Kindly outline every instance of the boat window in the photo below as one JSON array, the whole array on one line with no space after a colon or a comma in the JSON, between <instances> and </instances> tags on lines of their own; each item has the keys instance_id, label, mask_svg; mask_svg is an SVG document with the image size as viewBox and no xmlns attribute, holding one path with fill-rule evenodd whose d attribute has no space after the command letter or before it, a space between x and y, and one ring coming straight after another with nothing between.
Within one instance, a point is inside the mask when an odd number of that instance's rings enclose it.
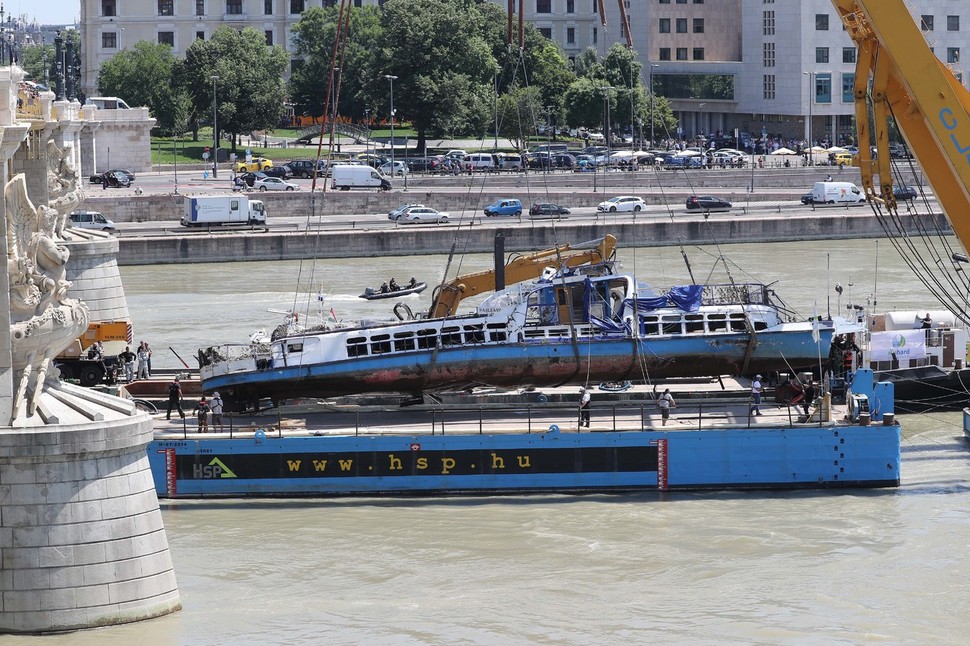
<instances>
[{"instance_id":1,"label":"boat window","mask_svg":"<svg viewBox=\"0 0 970 646\"><path fill-rule=\"evenodd\" d=\"M703 315L695 314L689 314L685 316L685 326L687 334L696 333L702 333L705 331Z\"/></svg>"},{"instance_id":2,"label":"boat window","mask_svg":"<svg viewBox=\"0 0 970 646\"><path fill-rule=\"evenodd\" d=\"M303 351L303 343L297 342L299 343L288 343L286 347L287 353L299 353Z\"/></svg>"},{"instance_id":3,"label":"boat window","mask_svg":"<svg viewBox=\"0 0 970 646\"><path fill-rule=\"evenodd\" d=\"M732 313L730 316L730 331L748 331L748 326L744 313Z\"/></svg>"},{"instance_id":4,"label":"boat window","mask_svg":"<svg viewBox=\"0 0 970 646\"><path fill-rule=\"evenodd\" d=\"M418 349L434 349L437 345L437 331L433 329L424 329L417 332L417 345Z\"/></svg>"},{"instance_id":5,"label":"boat window","mask_svg":"<svg viewBox=\"0 0 970 646\"><path fill-rule=\"evenodd\" d=\"M682 334L682 320L681 316L669 315L662 317L663 325L663 334Z\"/></svg>"},{"instance_id":6,"label":"boat window","mask_svg":"<svg viewBox=\"0 0 970 646\"><path fill-rule=\"evenodd\" d=\"M726 315L722 314L710 314L708 317L708 328L710 332L723 331L727 330Z\"/></svg>"},{"instance_id":7,"label":"boat window","mask_svg":"<svg viewBox=\"0 0 970 646\"><path fill-rule=\"evenodd\" d=\"M765 330L769 327L766 321L755 321L754 323L754 327L756 331L761 331Z\"/></svg>"},{"instance_id":8,"label":"boat window","mask_svg":"<svg viewBox=\"0 0 970 646\"><path fill-rule=\"evenodd\" d=\"M394 351L409 351L415 349L415 345L414 334L409 331L407 332L399 332L394 334Z\"/></svg>"},{"instance_id":9,"label":"boat window","mask_svg":"<svg viewBox=\"0 0 970 646\"><path fill-rule=\"evenodd\" d=\"M502 324L487 324L487 327L490 340L494 342L503 342L507 340L507 332L505 326Z\"/></svg>"},{"instance_id":10,"label":"boat window","mask_svg":"<svg viewBox=\"0 0 970 646\"><path fill-rule=\"evenodd\" d=\"M450 345L462 345L462 337L460 328L456 326L448 327L442 328L441 335L441 342L443 346Z\"/></svg>"},{"instance_id":11,"label":"boat window","mask_svg":"<svg viewBox=\"0 0 970 646\"><path fill-rule=\"evenodd\" d=\"M374 335L371 340L371 354L382 354L391 352L390 336L387 334L382 334L380 335Z\"/></svg>"},{"instance_id":12,"label":"boat window","mask_svg":"<svg viewBox=\"0 0 970 646\"><path fill-rule=\"evenodd\" d=\"M355 337L347 339L347 351L348 357L353 357L366 356L368 353L367 341L366 337Z\"/></svg>"},{"instance_id":13,"label":"boat window","mask_svg":"<svg viewBox=\"0 0 970 646\"><path fill-rule=\"evenodd\" d=\"M485 343L485 334L482 325L464 326L465 336L465 341L468 343Z\"/></svg>"},{"instance_id":14,"label":"boat window","mask_svg":"<svg viewBox=\"0 0 970 646\"><path fill-rule=\"evenodd\" d=\"M645 335L659 335L661 329L659 319L653 315L649 317L643 317L641 324L641 333Z\"/></svg>"}]
</instances>

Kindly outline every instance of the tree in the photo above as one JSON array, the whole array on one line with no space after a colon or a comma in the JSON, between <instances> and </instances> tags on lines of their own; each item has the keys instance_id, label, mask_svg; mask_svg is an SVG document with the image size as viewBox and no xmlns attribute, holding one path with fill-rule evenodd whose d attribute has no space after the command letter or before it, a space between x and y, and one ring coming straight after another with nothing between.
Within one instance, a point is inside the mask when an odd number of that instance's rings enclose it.
<instances>
[{"instance_id":1,"label":"tree","mask_svg":"<svg viewBox=\"0 0 970 646\"><path fill-rule=\"evenodd\" d=\"M295 57L300 63L295 66L290 81L290 96L297 114L317 116L324 114L327 89L329 79L338 12L333 6L324 9L312 8L305 11L300 20L293 28ZM339 86L338 114L358 118L364 116L364 110L371 106L366 99L363 80L373 74L373 53L378 47L382 39L380 11L375 5L361 8L349 7L350 14L349 27L345 32L343 50L338 52L336 65L344 70L338 75Z\"/></svg>"},{"instance_id":2,"label":"tree","mask_svg":"<svg viewBox=\"0 0 970 646\"><path fill-rule=\"evenodd\" d=\"M508 138L517 149L527 148L529 137L535 132L534 125L538 119L544 120L543 115L545 111L542 102L539 88L533 87L526 88L514 87L498 99L499 132L501 136Z\"/></svg>"},{"instance_id":3,"label":"tree","mask_svg":"<svg viewBox=\"0 0 970 646\"><path fill-rule=\"evenodd\" d=\"M148 106L150 114L157 119L156 129L165 133L183 133L187 128L188 116L184 108L189 102L187 91L176 81L176 69L179 64L170 46L141 40L131 48L126 48L101 65L98 80L98 88L101 95L122 97L130 106Z\"/></svg>"},{"instance_id":4,"label":"tree","mask_svg":"<svg viewBox=\"0 0 970 646\"><path fill-rule=\"evenodd\" d=\"M284 113L284 85L282 77L288 61L286 51L280 46L266 47L264 34L249 27L239 31L225 25L216 30L209 40L196 40L186 51L184 77L194 110L199 115L211 114L213 102L213 85L212 76L216 76L216 98L218 127L233 134L232 146L235 151L236 134L275 127Z\"/></svg>"}]
</instances>

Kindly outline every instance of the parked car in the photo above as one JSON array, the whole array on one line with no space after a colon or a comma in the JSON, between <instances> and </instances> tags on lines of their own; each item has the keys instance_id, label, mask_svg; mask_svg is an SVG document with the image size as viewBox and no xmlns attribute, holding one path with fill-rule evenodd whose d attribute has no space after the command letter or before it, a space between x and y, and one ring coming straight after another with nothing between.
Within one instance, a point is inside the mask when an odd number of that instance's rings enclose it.
<instances>
[{"instance_id":1,"label":"parked car","mask_svg":"<svg viewBox=\"0 0 970 646\"><path fill-rule=\"evenodd\" d=\"M537 152L533 153L529 153L527 164L528 168L533 169L548 169L554 167L554 162L553 155L547 152Z\"/></svg>"},{"instance_id":2,"label":"parked car","mask_svg":"<svg viewBox=\"0 0 970 646\"><path fill-rule=\"evenodd\" d=\"M298 190L299 186L293 183L287 182L277 177L263 177L254 181L253 188L260 191L266 191L270 190L281 191L291 191Z\"/></svg>"},{"instance_id":3,"label":"parked car","mask_svg":"<svg viewBox=\"0 0 970 646\"><path fill-rule=\"evenodd\" d=\"M510 154L498 153L499 163L499 167L503 170L521 170L524 168L524 164L522 156L515 154Z\"/></svg>"},{"instance_id":4,"label":"parked car","mask_svg":"<svg viewBox=\"0 0 970 646\"><path fill-rule=\"evenodd\" d=\"M619 196L611 198L597 205L597 212L613 212L624 211L639 212L647 206L642 198L634 196Z\"/></svg>"},{"instance_id":5,"label":"parked car","mask_svg":"<svg viewBox=\"0 0 970 646\"><path fill-rule=\"evenodd\" d=\"M121 171L108 171L100 175L98 182L112 188L126 188L130 186L131 182L126 174Z\"/></svg>"},{"instance_id":6,"label":"parked car","mask_svg":"<svg viewBox=\"0 0 970 646\"><path fill-rule=\"evenodd\" d=\"M101 213L92 211L78 210L71 213L69 217L72 228L73 227L106 231L115 231L116 227L113 221L104 217Z\"/></svg>"},{"instance_id":7,"label":"parked car","mask_svg":"<svg viewBox=\"0 0 970 646\"><path fill-rule=\"evenodd\" d=\"M841 167L853 164L852 163L852 154L847 152L841 152L835 153L834 160L835 164Z\"/></svg>"},{"instance_id":8,"label":"parked car","mask_svg":"<svg viewBox=\"0 0 970 646\"><path fill-rule=\"evenodd\" d=\"M403 176L409 174L409 169L407 163L403 161L396 160L393 162L388 162L381 165L378 169L382 174L390 176L392 175L397 176Z\"/></svg>"},{"instance_id":9,"label":"parked car","mask_svg":"<svg viewBox=\"0 0 970 646\"><path fill-rule=\"evenodd\" d=\"M439 163L437 159L433 158L409 158L406 162L410 171L413 172L433 172L436 170Z\"/></svg>"},{"instance_id":10,"label":"parked car","mask_svg":"<svg viewBox=\"0 0 970 646\"><path fill-rule=\"evenodd\" d=\"M121 173L125 175L130 183L135 180L135 175L132 171L124 169L111 169L103 173L91 175L89 179L90 183L103 183L103 175L106 173Z\"/></svg>"},{"instance_id":11,"label":"parked car","mask_svg":"<svg viewBox=\"0 0 970 646\"><path fill-rule=\"evenodd\" d=\"M549 203L534 203L530 208L529 215L536 216L546 215L557 216L566 215L570 214L570 210L557 204Z\"/></svg>"},{"instance_id":12,"label":"parked car","mask_svg":"<svg viewBox=\"0 0 970 646\"><path fill-rule=\"evenodd\" d=\"M700 210L705 211L726 210L732 207L731 203L719 197L707 195L703 196L698 196L694 195L687 198L685 207L689 210Z\"/></svg>"},{"instance_id":13,"label":"parked car","mask_svg":"<svg viewBox=\"0 0 970 646\"><path fill-rule=\"evenodd\" d=\"M236 162L234 169L236 173L247 172L253 172L260 171L273 167L273 162L271 160L260 157L255 157L250 161L248 162L244 160Z\"/></svg>"},{"instance_id":14,"label":"parked car","mask_svg":"<svg viewBox=\"0 0 970 646\"><path fill-rule=\"evenodd\" d=\"M413 208L425 208L424 204L409 203L396 208L388 212L388 219L394 222Z\"/></svg>"},{"instance_id":15,"label":"parked car","mask_svg":"<svg viewBox=\"0 0 970 646\"><path fill-rule=\"evenodd\" d=\"M253 173L245 173L237 176L237 179L241 179L249 187L253 187L256 181L259 180L266 179L268 176L262 172L257 172Z\"/></svg>"},{"instance_id":16,"label":"parked car","mask_svg":"<svg viewBox=\"0 0 970 646\"><path fill-rule=\"evenodd\" d=\"M489 217L494 216L520 216L522 213L522 205L520 200L514 199L502 198L484 207L484 214Z\"/></svg>"},{"instance_id":17,"label":"parked car","mask_svg":"<svg viewBox=\"0 0 970 646\"><path fill-rule=\"evenodd\" d=\"M313 177L314 173L314 160L309 159L291 160L286 164L292 171L293 176L300 177L305 179ZM317 164L317 176L325 176L326 165L326 161L322 159Z\"/></svg>"},{"instance_id":18,"label":"parked car","mask_svg":"<svg viewBox=\"0 0 970 646\"><path fill-rule=\"evenodd\" d=\"M918 196L918 192L915 187L907 186L895 186L893 189L894 198L898 201L908 201L916 199Z\"/></svg>"},{"instance_id":19,"label":"parked car","mask_svg":"<svg viewBox=\"0 0 970 646\"><path fill-rule=\"evenodd\" d=\"M270 167L262 171L267 176L280 178L285 180L291 178L293 174L292 170L289 166L284 164L284 165Z\"/></svg>"},{"instance_id":20,"label":"parked car","mask_svg":"<svg viewBox=\"0 0 970 646\"><path fill-rule=\"evenodd\" d=\"M438 211L430 207L422 206L412 206L403 214L396 221L400 223L415 223L426 222L447 223L450 217L448 213Z\"/></svg>"}]
</instances>

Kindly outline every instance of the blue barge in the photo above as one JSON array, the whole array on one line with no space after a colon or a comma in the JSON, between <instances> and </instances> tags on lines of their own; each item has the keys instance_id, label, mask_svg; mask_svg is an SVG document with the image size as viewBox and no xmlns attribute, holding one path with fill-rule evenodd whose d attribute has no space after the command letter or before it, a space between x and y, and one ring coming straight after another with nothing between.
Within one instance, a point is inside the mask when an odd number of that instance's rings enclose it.
<instances>
[{"instance_id":1,"label":"blue barge","mask_svg":"<svg viewBox=\"0 0 970 646\"><path fill-rule=\"evenodd\" d=\"M384 434L268 435L262 431L232 438L195 435L181 439L156 439L147 447L158 496L168 498L271 496L347 496L618 492L642 490L691 490L892 487L900 484L900 427L894 424L869 424L892 412L892 384L872 384L871 371L861 371L854 384L856 414L838 423L726 425L703 429L652 429L582 432L564 431L554 426L543 432L508 432L484 433L465 431ZM870 402L879 402L877 410L868 411Z\"/></svg>"}]
</instances>

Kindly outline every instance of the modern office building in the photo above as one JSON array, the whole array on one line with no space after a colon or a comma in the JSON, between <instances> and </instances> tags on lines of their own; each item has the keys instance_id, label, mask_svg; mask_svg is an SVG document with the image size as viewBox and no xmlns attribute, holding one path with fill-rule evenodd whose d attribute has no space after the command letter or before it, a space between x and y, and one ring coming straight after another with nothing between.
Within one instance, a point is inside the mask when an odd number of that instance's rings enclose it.
<instances>
[{"instance_id":1,"label":"modern office building","mask_svg":"<svg viewBox=\"0 0 970 646\"><path fill-rule=\"evenodd\" d=\"M669 99L679 121L679 133L657 133L690 136L700 133L769 133L791 139L838 141L852 133L855 50L829 0L617 0L514 0L525 3L525 19L559 44L569 59L591 46L602 55L615 43L626 43L618 2L622 2L629 19L631 40L643 65L643 79ZM97 74L101 63L140 40L169 43L180 57L194 40L208 38L219 26L251 27L263 33L267 45L278 44L293 52L291 30L305 9L331 4L332 0L81 0L82 88L87 95L96 93ZM964 80L960 50L970 48L965 29L970 26L970 5L952 0L913 0L912 11L938 55ZM381 4L383 0L352 0L355 6ZM505 0L493 0L506 7Z\"/></svg>"}]
</instances>

